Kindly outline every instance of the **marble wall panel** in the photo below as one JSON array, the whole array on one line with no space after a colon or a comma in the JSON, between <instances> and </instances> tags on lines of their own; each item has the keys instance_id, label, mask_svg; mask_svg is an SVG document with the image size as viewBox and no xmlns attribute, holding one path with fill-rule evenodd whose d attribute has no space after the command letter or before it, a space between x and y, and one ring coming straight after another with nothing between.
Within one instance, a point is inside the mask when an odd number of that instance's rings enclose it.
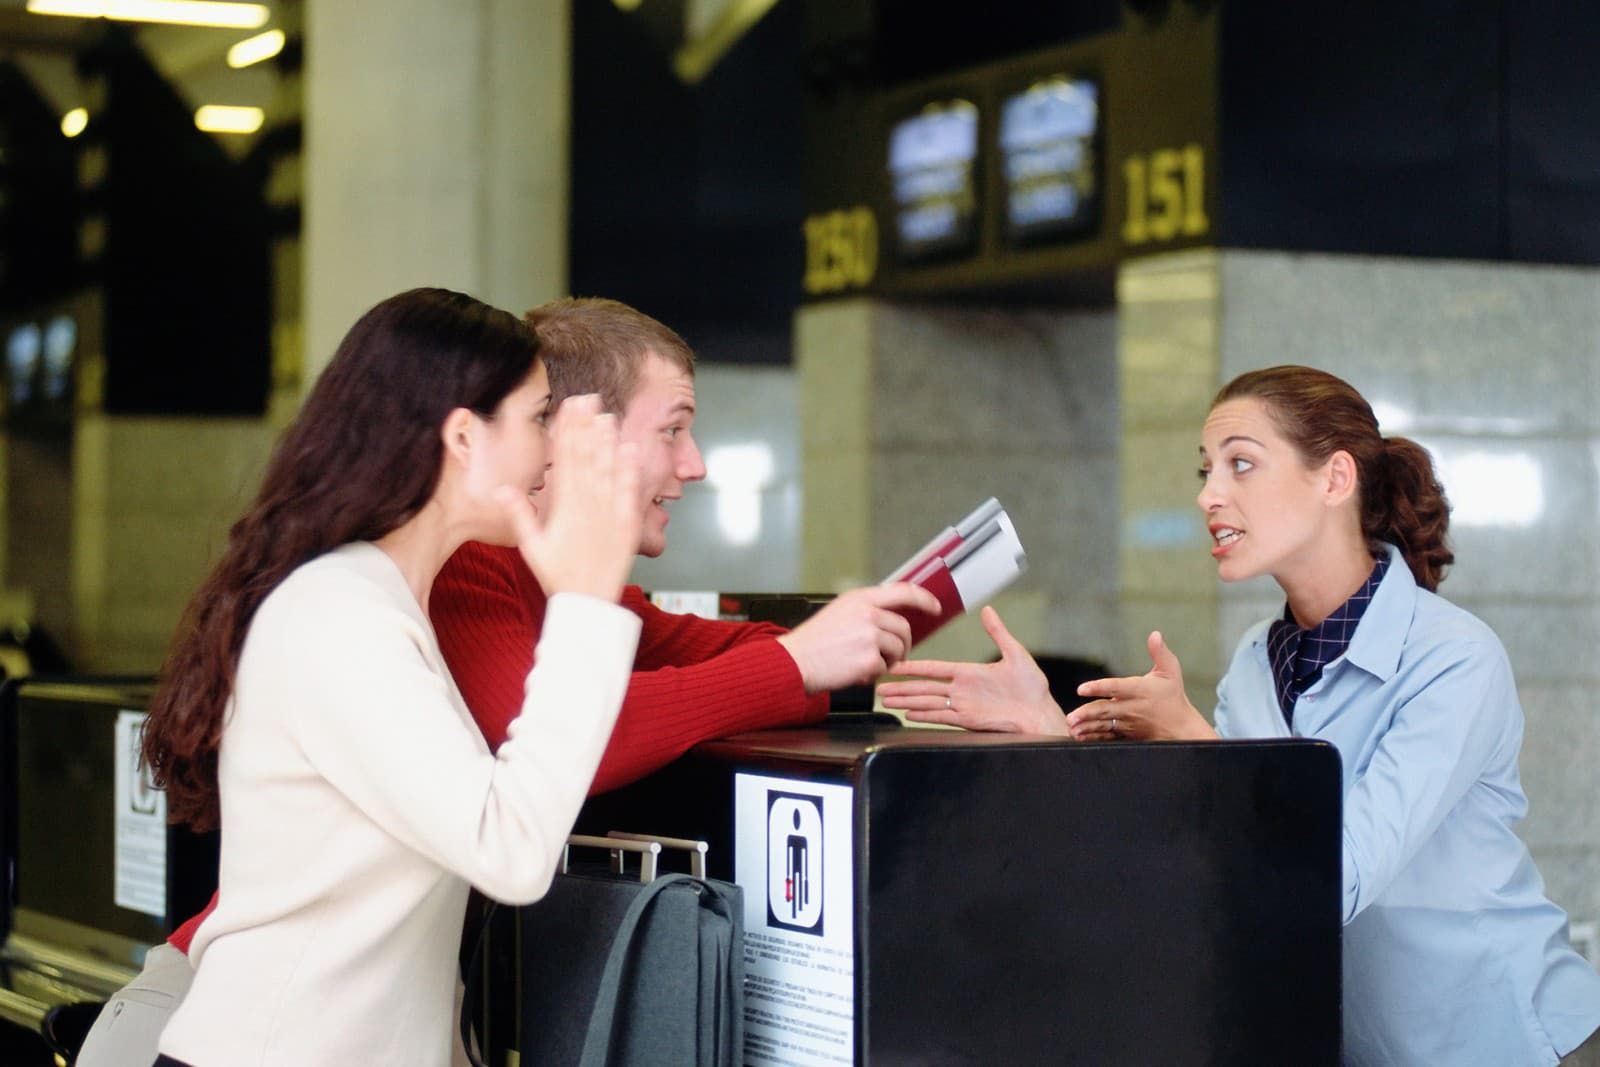
<instances>
[{"instance_id":1,"label":"marble wall panel","mask_svg":"<svg viewBox=\"0 0 1600 1067\"><path fill-rule=\"evenodd\" d=\"M874 471L874 573L881 579L944 526L957 520L991 495L1004 504L1028 555L1029 569L1018 581L1018 586L1064 592L1071 590L1114 591L1116 578L1115 521L1117 506L1114 458L1093 453L1082 456L1016 451L1000 454L972 454L902 450L879 452Z\"/></svg>"},{"instance_id":2,"label":"marble wall panel","mask_svg":"<svg viewBox=\"0 0 1600 1067\"><path fill-rule=\"evenodd\" d=\"M1120 396L1123 434L1148 428L1175 429L1192 428L1195 435L1216 390L1218 329L1220 321L1218 255L1210 250L1135 259L1124 264L1118 277Z\"/></svg>"},{"instance_id":3,"label":"marble wall panel","mask_svg":"<svg viewBox=\"0 0 1600 1067\"><path fill-rule=\"evenodd\" d=\"M1446 598L1473 613L1492 628L1505 647L1520 687L1531 685L1571 685L1600 687L1600 602L1585 598L1554 600L1508 597L1456 597L1448 579L1439 589Z\"/></svg>"},{"instance_id":4,"label":"marble wall panel","mask_svg":"<svg viewBox=\"0 0 1600 1067\"><path fill-rule=\"evenodd\" d=\"M873 302L859 298L806 306L796 313L794 328L795 373L798 383L801 454L801 585L808 589L829 590L871 582L870 516L872 507L871 416L873 401L872 332Z\"/></svg>"},{"instance_id":5,"label":"marble wall panel","mask_svg":"<svg viewBox=\"0 0 1600 1067\"><path fill-rule=\"evenodd\" d=\"M1116 676L1137 672L1144 665L1124 660L1124 636L1120 627L1121 603L1119 595L1115 591L1105 594L1072 594L1056 597L1050 604L1044 631L1033 648L1052 653L1096 660L1105 664L1109 675Z\"/></svg>"},{"instance_id":6,"label":"marble wall panel","mask_svg":"<svg viewBox=\"0 0 1600 1067\"><path fill-rule=\"evenodd\" d=\"M1544 880L1548 897L1566 910L1572 924L1600 922L1600 851L1584 846L1537 846L1532 849L1534 859ZM1591 956L1592 961L1600 967L1600 960Z\"/></svg>"},{"instance_id":7,"label":"marble wall panel","mask_svg":"<svg viewBox=\"0 0 1600 1067\"><path fill-rule=\"evenodd\" d=\"M1221 327L1224 379L1254 367L1294 361L1320 366L1346 377L1372 400L1409 417L1413 425L1435 430L1467 425L1517 427L1518 431L1594 429L1600 412L1600 303L1593 272L1586 269L1383 258L1230 251L1221 258L1224 316Z\"/></svg>"},{"instance_id":8,"label":"marble wall panel","mask_svg":"<svg viewBox=\"0 0 1600 1067\"><path fill-rule=\"evenodd\" d=\"M873 303L865 300L847 300L807 306L796 313L794 329L795 371L798 377L801 440L803 449L864 448L869 438L874 400L872 355Z\"/></svg>"},{"instance_id":9,"label":"marble wall panel","mask_svg":"<svg viewBox=\"0 0 1600 1067\"><path fill-rule=\"evenodd\" d=\"M932 447L980 453L1022 451L1114 449L1118 426L1115 406L1105 403L1116 387L1115 316L1109 312L1062 315L1036 312L881 304L874 313L873 439L880 449Z\"/></svg>"},{"instance_id":10,"label":"marble wall panel","mask_svg":"<svg viewBox=\"0 0 1600 1067\"><path fill-rule=\"evenodd\" d=\"M116 418L96 415L79 420L73 460L73 649L78 667L88 671L155 672L185 603L225 544L227 531L254 494L270 448L271 433L265 420Z\"/></svg>"},{"instance_id":11,"label":"marble wall panel","mask_svg":"<svg viewBox=\"0 0 1600 1067\"><path fill-rule=\"evenodd\" d=\"M1600 490L1586 441L1542 436L1476 436L1431 434L1417 437L1432 452L1452 508L1451 539L1457 559L1448 576L1448 588L1454 596L1499 596L1566 598L1600 596L1600 524L1594 521Z\"/></svg>"},{"instance_id":12,"label":"marble wall panel","mask_svg":"<svg viewBox=\"0 0 1600 1067\"><path fill-rule=\"evenodd\" d=\"M835 448L806 448L802 455L801 554L801 585L806 589L837 590L876 581L870 519L873 512L872 457L863 446L841 445Z\"/></svg>"},{"instance_id":13,"label":"marble wall panel","mask_svg":"<svg viewBox=\"0 0 1600 1067\"><path fill-rule=\"evenodd\" d=\"M1103 617L1114 596L1118 514L1116 317L1110 311L1047 312L846 301L804 309L797 318L796 345L804 428L804 575L818 588L880 580L936 532L992 495L1009 509L1028 554L1031 568L1005 596L1023 599L1037 641L1047 633L1083 632L1055 622L1075 613ZM848 484L857 497L838 501L833 471L864 480ZM987 649L981 631L967 643ZM865 557L851 551L865 535Z\"/></svg>"},{"instance_id":14,"label":"marble wall panel","mask_svg":"<svg viewBox=\"0 0 1600 1067\"><path fill-rule=\"evenodd\" d=\"M1595 706L1591 687L1519 681L1518 690L1525 718L1524 739L1520 764L1531 811L1518 831L1531 846L1600 845L1600 788L1596 788L1594 768L1600 765L1600 730L1595 729Z\"/></svg>"}]
</instances>

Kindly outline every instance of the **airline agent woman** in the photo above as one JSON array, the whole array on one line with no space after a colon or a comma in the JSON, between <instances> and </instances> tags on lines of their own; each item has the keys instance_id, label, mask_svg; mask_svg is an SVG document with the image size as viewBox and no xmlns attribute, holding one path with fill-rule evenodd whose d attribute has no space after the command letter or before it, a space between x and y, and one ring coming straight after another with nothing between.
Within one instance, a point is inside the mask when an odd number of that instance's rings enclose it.
<instances>
[{"instance_id":1,"label":"airline agent woman","mask_svg":"<svg viewBox=\"0 0 1600 1067\"><path fill-rule=\"evenodd\" d=\"M1506 653L1489 627L1433 592L1453 557L1445 542L1449 512L1427 452L1409 439L1382 437L1369 405L1348 383L1315 369L1285 366L1243 374L1219 392L1202 431L1199 504L1206 516L1221 580L1232 582L1269 573L1287 596L1284 610L1247 631L1219 688L1214 730L1185 697L1179 662L1156 632L1148 640L1154 668L1147 676L1085 682L1078 694L1098 698L1065 716L1049 695L1036 666L990 610L984 620L1003 657L989 666L915 660L894 670L922 678L880 686L885 705L908 710L908 718L982 729L1068 734L1081 740L1306 737L1332 742L1343 760L1344 1057L1351 1063L1381 1067L1600 1063L1600 976L1569 946L1565 914L1545 897L1542 879L1512 825L1527 812L1517 768L1524 721Z\"/></svg>"},{"instance_id":2,"label":"airline agent woman","mask_svg":"<svg viewBox=\"0 0 1600 1067\"><path fill-rule=\"evenodd\" d=\"M565 403L548 441L549 386L534 334L514 316L445 290L412 290L378 304L351 328L274 453L255 502L233 528L221 560L188 606L152 704L143 747L176 819L221 828L220 902L193 934L194 984L159 1040L160 1065L445 1065L453 1052L452 999L469 882L496 899L528 903L544 893L618 714L634 654L640 620L616 604L639 537L636 459L592 396ZM468 538L516 546L550 596L547 620L519 713L498 751L491 754L447 670L427 615L430 587L444 562ZM528 496L542 486L551 452L565 473L536 518Z\"/></svg>"}]
</instances>

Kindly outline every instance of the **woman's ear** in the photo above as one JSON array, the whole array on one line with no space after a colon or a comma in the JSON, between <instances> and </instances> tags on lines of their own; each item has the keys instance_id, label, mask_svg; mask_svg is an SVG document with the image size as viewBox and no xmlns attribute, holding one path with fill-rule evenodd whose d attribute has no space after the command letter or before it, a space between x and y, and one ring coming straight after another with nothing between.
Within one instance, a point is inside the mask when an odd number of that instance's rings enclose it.
<instances>
[{"instance_id":1,"label":"woman's ear","mask_svg":"<svg viewBox=\"0 0 1600 1067\"><path fill-rule=\"evenodd\" d=\"M456 407L449 412L441 425L440 433L446 457L454 459L464 464L470 459L475 439L474 433L477 417L472 411L463 407Z\"/></svg>"},{"instance_id":2,"label":"woman's ear","mask_svg":"<svg viewBox=\"0 0 1600 1067\"><path fill-rule=\"evenodd\" d=\"M1331 455L1325 465L1326 478L1325 499L1328 506L1339 506L1356 494L1358 487L1358 466L1348 451L1338 450Z\"/></svg>"}]
</instances>

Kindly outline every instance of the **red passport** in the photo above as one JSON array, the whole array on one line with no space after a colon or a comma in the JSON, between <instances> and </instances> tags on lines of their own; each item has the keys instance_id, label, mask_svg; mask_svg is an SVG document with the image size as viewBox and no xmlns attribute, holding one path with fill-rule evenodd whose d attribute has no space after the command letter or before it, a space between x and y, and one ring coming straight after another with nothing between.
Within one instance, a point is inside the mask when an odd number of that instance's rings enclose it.
<instances>
[{"instance_id":1,"label":"red passport","mask_svg":"<svg viewBox=\"0 0 1600 1067\"><path fill-rule=\"evenodd\" d=\"M884 580L884 584L906 580L927 589L937 597L942 608L937 615L914 610L904 612L911 626L913 646L966 610L983 606L1027 569L1026 554L1006 511L995 498L990 498L953 526L943 529Z\"/></svg>"}]
</instances>

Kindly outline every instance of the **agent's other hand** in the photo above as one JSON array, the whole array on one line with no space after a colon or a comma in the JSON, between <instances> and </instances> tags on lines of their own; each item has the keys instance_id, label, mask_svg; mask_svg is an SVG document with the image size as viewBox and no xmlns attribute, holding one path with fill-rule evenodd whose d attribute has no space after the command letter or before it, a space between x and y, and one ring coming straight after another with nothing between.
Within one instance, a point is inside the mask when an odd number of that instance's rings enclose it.
<instances>
[{"instance_id":1,"label":"agent's other hand","mask_svg":"<svg viewBox=\"0 0 1600 1067\"><path fill-rule=\"evenodd\" d=\"M891 673L918 677L881 684L876 693L885 707L906 711L908 720L962 727L971 730L1059 735L1067 735L1067 721L1049 691L1047 679L1029 652L1009 632L992 606L982 609L981 621L1000 653L998 662L983 664L930 660L905 661L891 666Z\"/></svg>"},{"instance_id":2,"label":"agent's other hand","mask_svg":"<svg viewBox=\"0 0 1600 1067\"><path fill-rule=\"evenodd\" d=\"M616 416L602 413L598 395L573 396L562 404L551 427L552 464L536 511L525 494L503 486L496 496L511 518L521 554L547 593L577 592L616 602L631 567L639 541L642 518L637 502L639 466L636 445L619 443Z\"/></svg>"},{"instance_id":3,"label":"agent's other hand","mask_svg":"<svg viewBox=\"0 0 1600 1067\"><path fill-rule=\"evenodd\" d=\"M871 682L907 653L911 643L910 625L901 612L911 608L937 615L941 608L935 595L908 582L854 589L841 594L792 631L778 638L799 667L807 694Z\"/></svg>"},{"instance_id":4,"label":"agent's other hand","mask_svg":"<svg viewBox=\"0 0 1600 1067\"><path fill-rule=\"evenodd\" d=\"M1188 699L1184 689L1180 661L1166 645L1158 630L1147 638L1147 648L1153 664L1152 670L1144 676L1100 679L1081 684L1077 691L1080 697L1100 697L1075 709L1065 717L1070 731L1077 740L1107 740L1117 738L1140 740L1189 740L1216 739L1217 734Z\"/></svg>"}]
</instances>

